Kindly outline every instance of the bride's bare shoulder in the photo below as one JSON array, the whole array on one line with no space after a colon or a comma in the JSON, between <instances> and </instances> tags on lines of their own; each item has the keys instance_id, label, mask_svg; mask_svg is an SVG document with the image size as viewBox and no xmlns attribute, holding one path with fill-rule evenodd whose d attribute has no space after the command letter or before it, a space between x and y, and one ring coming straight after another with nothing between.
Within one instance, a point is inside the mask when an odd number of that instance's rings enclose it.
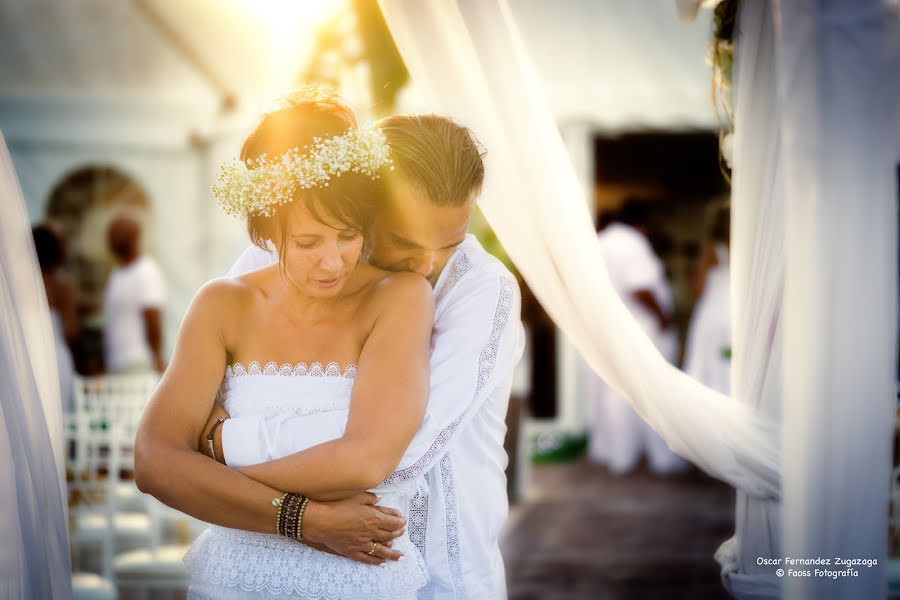
<instances>
[{"instance_id":1,"label":"bride's bare shoulder","mask_svg":"<svg viewBox=\"0 0 900 600\"><path fill-rule=\"evenodd\" d=\"M408 272L394 272L382 270L366 264L367 285L370 302L379 313L385 310L399 310L403 305L430 306L433 302L433 295L431 286L426 279L414 273Z\"/></svg>"},{"instance_id":2,"label":"bride's bare shoulder","mask_svg":"<svg viewBox=\"0 0 900 600\"><path fill-rule=\"evenodd\" d=\"M265 269L234 277L224 277L211 280L202 286L195 295L192 305L192 310L201 310L217 316L225 316L233 314L237 311L244 311L259 297L265 294L266 287L265 283L266 279Z\"/></svg>"}]
</instances>

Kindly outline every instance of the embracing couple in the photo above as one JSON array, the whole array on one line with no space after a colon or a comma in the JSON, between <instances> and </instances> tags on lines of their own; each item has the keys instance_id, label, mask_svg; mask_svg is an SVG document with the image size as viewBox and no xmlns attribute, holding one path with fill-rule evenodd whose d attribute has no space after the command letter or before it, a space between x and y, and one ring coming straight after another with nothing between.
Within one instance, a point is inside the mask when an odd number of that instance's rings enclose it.
<instances>
[{"instance_id":1,"label":"embracing couple","mask_svg":"<svg viewBox=\"0 0 900 600\"><path fill-rule=\"evenodd\" d=\"M196 295L184 319L172 359L145 412L136 440L135 475L140 489L212 526L197 539L185 558L191 572L190 598L505 599L505 576L497 539L507 513L504 442L506 413L513 373L523 346L519 291L514 277L467 232L484 176L482 152L469 130L444 117L429 115L391 116L369 129L358 128L353 112L330 92L307 91L284 98L278 109L265 115L243 145L240 160L222 167L214 192L225 210L245 219L252 243L226 277L206 284Z\"/></svg>"}]
</instances>

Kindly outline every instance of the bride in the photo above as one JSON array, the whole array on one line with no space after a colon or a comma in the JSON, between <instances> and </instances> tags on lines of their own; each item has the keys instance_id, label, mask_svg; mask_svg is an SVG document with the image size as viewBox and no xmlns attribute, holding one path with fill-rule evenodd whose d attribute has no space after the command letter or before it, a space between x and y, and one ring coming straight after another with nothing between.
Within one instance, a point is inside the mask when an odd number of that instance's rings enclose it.
<instances>
[{"instance_id":1,"label":"bride","mask_svg":"<svg viewBox=\"0 0 900 600\"><path fill-rule=\"evenodd\" d=\"M214 524L197 539L185 559L191 571L190 598L412 598L427 578L423 560L405 532L391 547L404 554L403 560L366 564L329 553L304 540L302 519L308 496L320 500L340 499L374 487L381 505L404 511L419 482L377 487L393 471L423 418L428 392L428 356L433 313L432 291L426 279L412 274L386 272L361 262L368 226L383 192L378 173L390 166L389 150L379 132L357 129L352 112L332 95L309 92L288 97L281 108L265 116L242 148L241 161L223 167L216 193L226 211L246 218L249 235L258 246L278 248L279 263L241 276L212 281L198 291L183 322L171 363L147 407L136 440L135 478L141 490L184 512ZM308 449L300 453L294 490L273 489L195 451L217 396L231 415L302 416L308 423ZM375 542L358 550L359 558L376 559L383 548Z\"/></svg>"}]
</instances>

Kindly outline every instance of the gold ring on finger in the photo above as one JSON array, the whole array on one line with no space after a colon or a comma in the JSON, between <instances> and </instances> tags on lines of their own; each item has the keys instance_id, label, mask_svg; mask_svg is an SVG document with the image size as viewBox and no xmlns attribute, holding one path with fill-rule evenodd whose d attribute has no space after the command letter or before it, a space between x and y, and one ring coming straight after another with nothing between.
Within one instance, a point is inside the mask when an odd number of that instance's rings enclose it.
<instances>
[{"instance_id":1,"label":"gold ring on finger","mask_svg":"<svg viewBox=\"0 0 900 600\"><path fill-rule=\"evenodd\" d=\"M373 556L377 548L377 544L376 542L372 542L373 545L372 548L368 553L368 555Z\"/></svg>"}]
</instances>

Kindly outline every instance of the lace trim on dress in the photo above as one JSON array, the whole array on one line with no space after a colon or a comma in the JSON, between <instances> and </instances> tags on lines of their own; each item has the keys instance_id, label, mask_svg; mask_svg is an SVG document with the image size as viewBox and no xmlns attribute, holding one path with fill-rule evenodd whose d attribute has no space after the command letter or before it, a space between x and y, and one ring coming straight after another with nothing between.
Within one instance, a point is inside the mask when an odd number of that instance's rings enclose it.
<instances>
[{"instance_id":1,"label":"lace trim on dress","mask_svg":"<svg viewBox=\"0 0 900 600\"><path fill-rule=\"evenodd\" d=\"M273 361L267 362L263 368L258 361L253 361L246 367L240 362L226 367L225 378L231 378L252 375L304 377L337 377L349 379L354 379L357 373L357 366L353 363L342 370L339 364L335 362L330 362L325 366L320 362L314 362L310 364L299 362L295 364L287 363L280 365Z\"/></svg>"},{"instance_id":2,"label":"lace trim on dress","mask_svg":"<svg viewBox=\"0 0 900 600\"><path fill-rule=\"evenodd\" d=\"M474 394L475 399L483 392L485 387L490 380L495 366L500 339L508 321L513 299L513 281L507 277L501 277L501 287L490 336L488 341L480 353L478 364L478 378ZM438 434L435 440L423 456L414 464L404 469L395 472L385 480L384 484L394 484L420 475L433 464L434 458L441 453L452 437L461 421L470 411L474 401L465 412ZM452 273L448 285L452 282L454 273Z\"/></svg>"},{"instance_id":3,"label":"lace trim on dress","mask_svg":"<svg viewBox=\"0 0 900 600\"><path fill-rule=\"evenodd\" d=\"M254 593L317 600L386 600L410 596L427 581L427 569L415 546L404 535L396 539L394 547L406 555L406 559L381 566L368 565L312 549L300 543L280 536L212 526L200 535L183 558L192 574L192 586L212 593L217 588L230 596L226 591L240 589L248 595Z\"/></svg>"}]
</instances>

